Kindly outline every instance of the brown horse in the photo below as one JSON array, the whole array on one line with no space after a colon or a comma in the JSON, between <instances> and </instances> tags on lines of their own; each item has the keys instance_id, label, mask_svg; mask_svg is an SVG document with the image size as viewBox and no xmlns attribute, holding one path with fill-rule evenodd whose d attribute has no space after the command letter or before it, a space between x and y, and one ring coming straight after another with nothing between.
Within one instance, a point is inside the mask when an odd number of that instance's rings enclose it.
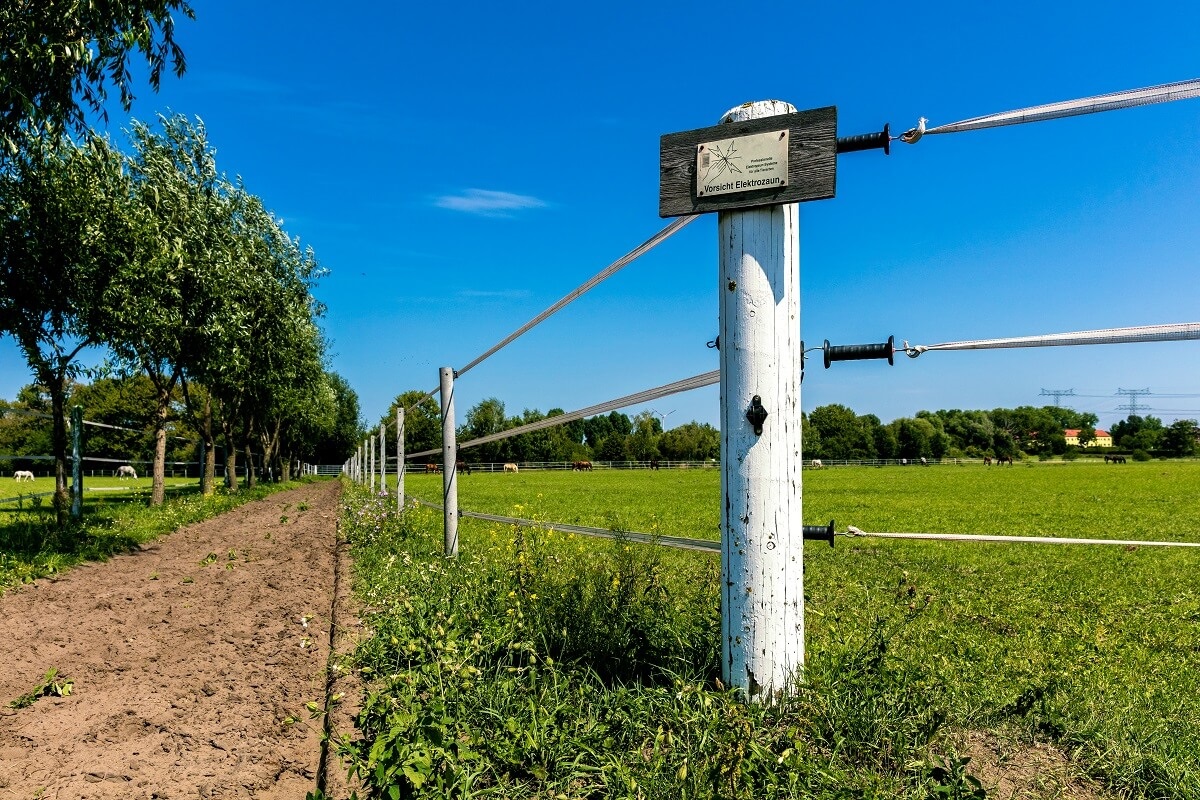
<instances>
[{"instance_id":1,"label":"brown horse","mask_svg":"<svg viewBox=\"0 0 1200 800\"><path fill-rule=\"evenodd\" d=\"M469 464L464 461L460 460L456 462L456 472L459 473L471 474L471 468Z\"/></svg>"},{"instance_id":2,"label":"brown horse","mask_svg":"<svg viewBox=\"0 0 1200 800\"><path fill-rule=\"evenodd\" d=\"M1010 466L1014 465L1012 456L1000 456L996 458L997 465L1002 465L1006 463Z\"/></svg>"},{"instance_id":3,"label":"brown horse","mask_svg":"<svg viewBox=\"0 0 1200 800\"><path fill-rule=\"evenodd\" d=\"M992 464L992 458L989 456L984 456L983 460L986 467L987 466L991 466Z\"/></svg>"},{"instance_id":4,"label":"brown horse","mask_svg":"<svg viewBox=\"0 0 1200 800\"><path fill-rule=\"evenodd\" d=\"M441 466L437 464L431 463L427 463L425 466L425 473L439 473L441 470Z\"/></svg>"},{"instance_id":5,"label":"brown horse","mask_svg":"<svg viewBox=\"0 0 1200 800\"><path fill-rule=\"evenodd\" d=\"M592 462L584 460L582 461L577 461L573 462L572 469L574 471L592 471Z\"/></svg>"}]
</instances>

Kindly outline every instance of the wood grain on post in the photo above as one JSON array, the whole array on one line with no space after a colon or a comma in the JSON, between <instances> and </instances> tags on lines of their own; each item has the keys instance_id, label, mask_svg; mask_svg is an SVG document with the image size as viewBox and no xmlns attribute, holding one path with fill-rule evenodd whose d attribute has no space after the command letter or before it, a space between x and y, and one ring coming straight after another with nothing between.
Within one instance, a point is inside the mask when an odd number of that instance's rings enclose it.
<instances>
[{"instance_id":1,"label":"wood grain on post","mask_svg":"<svg viewBox=\"0 0 1200 800\"><path fill-rule=\"evenodd\" d=\"M738 113L757 104L747 104L726 114L727 121L711 127L663 135L660 140L660 218L832 198L836 188L837 113L836 106L762 117ZM784 130L788 131L787 185L774 190L757 189L711 196L698 196L696 189L697 147L703 143Z\"/></svg>"},{"instance_id":2,"label":"wood grain on post","mask_svg":"<svg viewBox=\"0 0 1200 800\"><path fill-rule=\"evenodd\" d=\"M718 213L721 395L722 595L722 675L727 684L741 688L751 702L774 702L787 692L804 665L803 543L802 532L799 262L799 204L787 204ZM763 101L739 106L725 115L735 123L795 112L790 103ZM746 414L757 397L766 414L759 434Z\"/></svg>"}]
</instances>

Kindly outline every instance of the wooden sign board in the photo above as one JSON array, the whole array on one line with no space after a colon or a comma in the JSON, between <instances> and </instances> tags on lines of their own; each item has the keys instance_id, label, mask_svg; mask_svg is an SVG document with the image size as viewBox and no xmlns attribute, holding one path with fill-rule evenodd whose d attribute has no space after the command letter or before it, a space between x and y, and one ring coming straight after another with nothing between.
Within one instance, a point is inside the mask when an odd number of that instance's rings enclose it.
<instances>
[{"instance_id":1,"label":"wooden sign board","mask_svg":"<svg viewBox=\"0 0 1200 800\"><path fill-rule=\"evenodd\" d=\"M660 218L833 198L836 184L836 107L829 107L726 124L661 136L660 142Z\"/></svg>"}]
</instances>

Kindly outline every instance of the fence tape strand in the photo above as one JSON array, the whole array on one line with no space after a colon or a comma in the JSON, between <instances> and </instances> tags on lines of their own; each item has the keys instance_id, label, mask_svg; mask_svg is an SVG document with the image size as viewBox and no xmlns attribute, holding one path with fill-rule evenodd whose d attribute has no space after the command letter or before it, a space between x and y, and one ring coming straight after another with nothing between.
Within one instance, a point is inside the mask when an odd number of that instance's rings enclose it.
<instances>
[{"instance_id":1,"label":"fence tape strand","mask_svg":"<svg viewBox=\"0 0 1200 800\"><path fill-rule=\"evenodd\" d=\"M941 350L996 349L1011 348L1055 346L1067 346L1191 340L1200 339L1200 322L1191 322L1093 330L1019 337L967 340L929 345L911 345L905 340L903 350L911 358L916 358L926 351Z\"/></svg>"},{"instance_id":2,"label":"fence tape strand","mask_svg":"<svg viewBox=\"0 0 1200 800\"><path fill-rule=\"evenodd\" d=\"M509 438L526 433L567 423L579 419L650 401L674 394L718 383L720 379L719 369L712 371L585 408L550 417L510 429L457 444L459 450ZM405 458L417 458L442 453L440 448L406 454Z\"/></svg>"},{"instance_id":3,"label":"fence tape strand","mask_svg":"<svg viewBox=\"0 0 1200 800\"><path fill-rule=\"evenodd\" d=\"M1126 90L1079 99L1057 102L976 117L949 124L926 128L927 119L921 118L917 125L897 138L913 145L924 136L984 129L1074 116L1200 97L1200 78L1137 89Z\"/></svg>"}]
</instances>

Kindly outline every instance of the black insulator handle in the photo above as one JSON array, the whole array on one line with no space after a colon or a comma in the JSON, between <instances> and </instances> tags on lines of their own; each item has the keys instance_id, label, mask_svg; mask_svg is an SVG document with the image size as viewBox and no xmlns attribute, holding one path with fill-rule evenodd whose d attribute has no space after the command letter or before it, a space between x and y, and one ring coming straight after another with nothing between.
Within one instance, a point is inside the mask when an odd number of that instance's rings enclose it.
<instances>
[{"instance_id":1,"label":"black insulator handle","mask_svg":"<svg viewBox=\"0 0 1200 800\"><path fill-rule=\"evenodd\" d=\"M803 526L803 540L811 540L828 541L830 548L834 546L834 534L835 523L832 519L827 526L818 525L814 526L806 525Z\"/></svg>"},{"instance_id":2,"label":"black insulator handle","mask_svg":"<svg viewBox=\"0 0 1200 800\"><path fill-rule=\"evenodd\" d=\"M833 346L825 339L823 348L824 356L824 365L827 370L833 361L880 359L887 358L889 365L894 365L894 336L890 336L887 342L875 344L851 345Z\"/></svg>"},{"instance_id":3,"label":"black insulator handle","mask_svg":"<svg viewBox=\"0 0 1200 800\"><path fill-rule=\"evenodd\" d=\"M886 155L890 155L890 124L885 124L882 132L843 137L836 139L836 153L853 152L872 149L883 149Z\"/></svg>"}]
</instances>

